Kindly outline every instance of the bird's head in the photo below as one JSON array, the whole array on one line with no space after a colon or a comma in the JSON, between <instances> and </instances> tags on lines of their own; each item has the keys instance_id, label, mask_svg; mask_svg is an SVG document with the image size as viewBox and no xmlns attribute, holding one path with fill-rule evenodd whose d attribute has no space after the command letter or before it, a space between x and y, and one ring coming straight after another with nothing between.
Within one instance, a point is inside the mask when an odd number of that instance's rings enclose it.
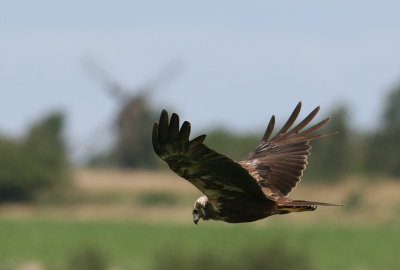
<instances>
[{"instance_id":1,"label":"bird's head","mask_svg":"<svg viewBox=\"0 0 400 270\"><path fill-rule=\"evenodd\" d=\"M196 225L201 218L205 219L206 215L206 205L208 201L208 199L206 196L202 196L198 198L194 204L193 209L193 221Z\"/></svg>"}]
</instances>

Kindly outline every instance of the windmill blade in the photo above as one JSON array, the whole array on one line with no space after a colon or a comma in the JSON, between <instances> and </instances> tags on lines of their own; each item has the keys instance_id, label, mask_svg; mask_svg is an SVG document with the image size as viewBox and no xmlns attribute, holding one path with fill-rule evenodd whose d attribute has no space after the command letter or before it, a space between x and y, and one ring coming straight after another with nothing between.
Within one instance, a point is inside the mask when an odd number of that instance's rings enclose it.
<instances>
[{"instance_id":1,"label":"windmill blade","mask_svg":"<svg viewBox=\"0 0 400 270\"><path fill-rule=\"evenodd\" d=\"M134 92L147 98L155 93L155 91L159 90L161 85L166 83L174 78L182 69L182 64L181 62L177 60L173 60L165 67L160 71L150 80L144 83L141 87L137 87Z\"/></svg>"},{"instance_id":2,"label":"windmill blade","mask_svg":"<svg viewBox=\"0 0 400 270\"><path fill-rule=\"evenodd\" d=\"M93 57L88 56L83 59L83 63L85 67L92 77L103 84L105 89L112 96L116 98L121 101L124 101L135 96L137 97L141 96L147 98L153 94L157 90L159 90L160 86L170 80L178 74L182 69L182 64L180 61L176 60L171 61L169 64L160 71L151 79L144 83L140 86L131 88L125 87L118 83L109 72L100 65Z\"/></svg>"},{"instance_id":3,"label":"windmill blade","mask_svg":"<svg viewBox=\"0 0 400 270\"><path fill-rule=\"evenodd\" d=\"M123 99L126 95L128 93L124 93L123 89L124 89L113 77L110 73L105 70L93 57L87 56L82 61L84 66L88 72L95 80L99 81L103 84L103 88L113 97L119 99Z\"/></svg>"}]
</instances>

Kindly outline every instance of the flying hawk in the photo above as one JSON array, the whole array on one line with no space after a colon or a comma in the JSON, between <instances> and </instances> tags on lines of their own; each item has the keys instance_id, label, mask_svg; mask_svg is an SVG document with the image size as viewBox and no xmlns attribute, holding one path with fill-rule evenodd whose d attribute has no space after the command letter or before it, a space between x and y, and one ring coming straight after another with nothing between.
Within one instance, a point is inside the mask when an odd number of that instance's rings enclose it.
<instances>
[{"instance_id":1,"label":"flying hawk","mask_svg":"<svg viewBox=\"0 0 400 270\"><path fill-rule=\"evenodd\" d=\"M166 162L173 171L190 182L205 195L197 199L193 208L193 220L196 225L200 219L207 220L211 219L234 223L255 221L272 215L315 210L318 205L329 206L334 206L334 204L313 201L295 200L286 197L299 181L306 166L310 148L309 142L314 139L324 137L331 134L310 135L330 121L329 117L303 131L303 129L317 114L320 108L316 108L302 121L296 126L290 129L299 114L301 107L300 101L286 123L276 135L269 139L275 125L275 117L272 116L259 145L242 160L237 162L207 147L203 142L207 138L205 134L189 140L191 125L186 120L179 129L179 116L173 112L170 121L166 110L162 111L159 122L154 123L152 135L153 148L157 155Z\"/></svg>"}]
</instances>

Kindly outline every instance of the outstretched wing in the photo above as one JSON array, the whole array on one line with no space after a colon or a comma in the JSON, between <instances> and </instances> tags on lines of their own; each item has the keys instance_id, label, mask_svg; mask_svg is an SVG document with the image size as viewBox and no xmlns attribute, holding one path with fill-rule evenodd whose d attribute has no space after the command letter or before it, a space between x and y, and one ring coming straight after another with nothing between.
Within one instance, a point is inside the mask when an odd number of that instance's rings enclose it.
<instances>
[{"instance_id":1,"label":"outstretched wing","mask_svg":"<svg viewBox=\"0 0 400 270\"><path fill-rule=\"evenodd\" d=\"M152 136L153 148L157 155L166 162L173 171L190 182L202 192L210 199L232 199L241 197L266 198L260 186L247 170L237 163L227 157L212 150L203 144L206 135L202 135L192 140L189 140L190 131L191 127L189 122L185 121L179 130L179 118L177 114L173 113L169 124L168 113L163 109L159 123L154 123Z\"/></svg>"},{"instance_id":2,"label":"outstretched wing","mask_svg":"<svg viewBox=\"0 0 400 270\"><path fill-rule=\"evenodd\" d=\"M268 140L273 130L276 117L272 116L261 142L256 149L249 153L247 157L239 162L258 181L267 197L272 199L276 199L287 195L296 185L299 182L307 163L307 157L310 153L310 147L309 142L314 139L326 136L331 134L323 134L312 136L309 135L314 132L327 123L330 119L330 117L303 131L301 131L316 115L320 108L316 108L302 121L296 126L290 130L289 129L295 121L301 109L301 102L299 102L286 123L282 128L272 139Z\"/></svg>"}]
</instances>

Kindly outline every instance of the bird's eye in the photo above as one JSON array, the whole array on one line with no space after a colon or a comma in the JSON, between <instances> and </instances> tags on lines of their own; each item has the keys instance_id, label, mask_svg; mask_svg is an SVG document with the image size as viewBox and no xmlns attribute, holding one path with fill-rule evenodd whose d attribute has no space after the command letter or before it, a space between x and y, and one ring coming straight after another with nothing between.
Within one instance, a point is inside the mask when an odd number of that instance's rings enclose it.
<instances>
[{"instance_id":1,"label":"bird's eye","mask_svg":"<svg viewBox=\"0 0 400 270\"><path fill-rule=\"evenodd\" d=\"M196 215L198 215L199 212L196 208L194 211L193 209L193 214Z\"/></svg>"}]
</instances>

